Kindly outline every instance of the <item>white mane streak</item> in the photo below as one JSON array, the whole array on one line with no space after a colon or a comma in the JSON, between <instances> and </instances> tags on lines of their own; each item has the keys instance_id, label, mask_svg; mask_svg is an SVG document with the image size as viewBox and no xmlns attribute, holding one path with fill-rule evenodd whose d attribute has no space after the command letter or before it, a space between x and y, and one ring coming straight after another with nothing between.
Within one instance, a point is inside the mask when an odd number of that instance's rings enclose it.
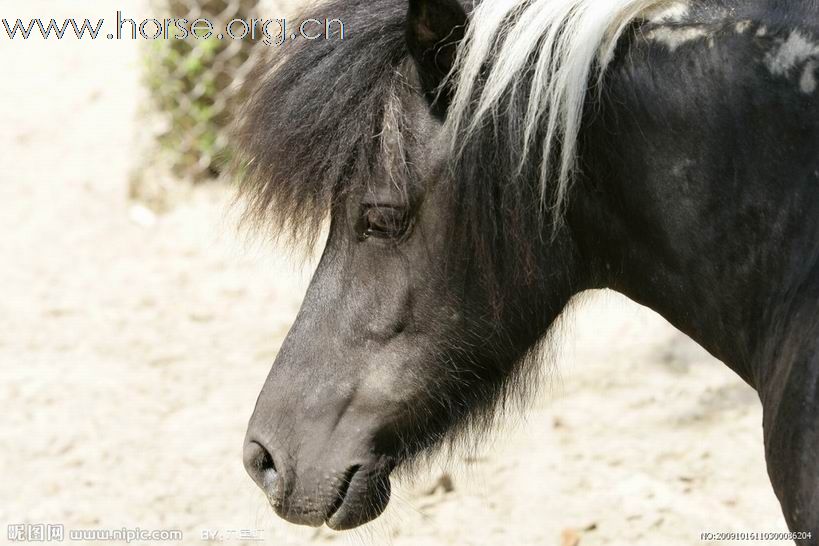
<instances>
[{"instance_id":1,"label":"white mane streak","mask_svg":"<svg viewBox=\"0 0 819 546\"><path fill-rule=\"evenodd\" d=\"M552 207L558 219L562 213L570 183L576 168L576 145L586 96L591 85L600 90L600 84L619 37L627 26L637 17L656 18L658 10L685 11L686 3L679 0L485 0L473 13L453 71L455 91L446 122L455 154L459 154L471 135L488 121L498 125L516 110L500 111L501 98L507 95L518 101L522 95L527 100L525 120L517 120L523 131L523 149L515 152L519 162L518 175L526 162L538 132L544 130L542 162L540 166L541 199L545 202L550 184L547 178L554 171L552 152L556 144L562 145ZM519 89L529 68L535 69L530 89ZM480 85L481 71L487 66L491 67L484 83ZM600 69L591 83L592 70L596 65Z\"/></svg>"}]
</instances>

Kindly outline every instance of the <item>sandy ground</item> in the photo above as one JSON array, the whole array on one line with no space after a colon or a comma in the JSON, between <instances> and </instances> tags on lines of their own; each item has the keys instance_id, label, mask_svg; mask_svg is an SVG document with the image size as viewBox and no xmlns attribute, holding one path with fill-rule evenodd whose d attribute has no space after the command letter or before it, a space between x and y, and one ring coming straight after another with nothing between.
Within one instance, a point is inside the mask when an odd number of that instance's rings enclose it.
<instances>
[{"instance_id":1,"label":"sandy ground","mask_svg":"<svg viewBox=\"0 0 819 546\"><path fill-rule=\"evenodd\" d=\"M765 472L758 400L734 375L651 312L612 294L588 296L567 321L559 358L529 410L469 458L458 457L399 488L388 514L363 530L347 534L291 527L275 518L241 466L242 440L258 391L297 308L309 274L288 264L280 250L238 238L226 213L230 191L214 187L196 191L170 214L154 219L126 200L127 171L135 162L134 139L139 133L136 48L134 43L67 41L0 42L3 88L0 109L0 403L4 413L0 430L0 524L50 522L73 528L167 528L184 530L186 543L199 543L203 531L216 532L224 544L256 543L240 539L243 528L270 544L521 545L695 545L701 531L784 530L784 524ZM27 0L26 4L0 0L0 17L107 16L111 5L101 0L55 5L47 0ZM443 472L452 472L454 491L431 490Z\"/></svg>"}]
</instances>

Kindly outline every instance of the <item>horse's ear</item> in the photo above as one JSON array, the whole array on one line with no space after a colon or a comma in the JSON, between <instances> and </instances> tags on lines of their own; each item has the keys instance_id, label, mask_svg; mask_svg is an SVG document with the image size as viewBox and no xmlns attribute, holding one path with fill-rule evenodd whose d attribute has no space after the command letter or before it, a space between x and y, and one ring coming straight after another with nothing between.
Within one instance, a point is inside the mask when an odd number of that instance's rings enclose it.
<instances>
[{"instance_id":1,"label":"horse's ear","mask_svg":"<svg viewBox=\"0 0 819 546\"><path fill-rule=\"evenodd\" d=\"M435 93L442 82L454 65L457 45L464 37L467 20L467 15L458 0L409 0L406 34L408 49L418 67L424 89L428 93Z\"/></svg>"}]
</instances>

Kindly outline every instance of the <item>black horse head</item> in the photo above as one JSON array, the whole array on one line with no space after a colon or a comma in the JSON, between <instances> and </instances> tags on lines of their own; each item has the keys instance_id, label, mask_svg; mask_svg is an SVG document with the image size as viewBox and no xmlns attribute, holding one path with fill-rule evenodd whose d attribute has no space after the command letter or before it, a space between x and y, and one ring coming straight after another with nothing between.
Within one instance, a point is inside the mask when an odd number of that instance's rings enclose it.
<instances>
[{"instance_id":1,"label":"black horse head","mask_svg":"<svg viewBox=\"0 0 819 546\"><path fill-rule=\"evenodd\" d=\"M537 188L515 183L493 196L493 188L458 183L451 177L450 143L443 127L451 91L442 83L452 66L456 45L465 30L466 14L457 2L382 3L386 10L374 10L366 1L345 6L348 37L342 42L297 44L253 98L243 128L245 152L256 159L247 176L253 185L248 194L259 213L288 224L297 238L312 239L329 211L330 227L324 252L301 309L264 386L249 428L245 457L247 468L280 515L294 522L342 529L357 526L379 515L388 502L390 472L456 432L485 421L503 395L524 386L522 363L571 296L571 252L560 242L534 253L544 229L526 232L526 223L534 228L538 210L526 211L525 200L537 201ZM538 259L557 264L544 279L534 278ZM510 214L486 204L486 198L506 201Z\"/></svg>"}]
</instances>

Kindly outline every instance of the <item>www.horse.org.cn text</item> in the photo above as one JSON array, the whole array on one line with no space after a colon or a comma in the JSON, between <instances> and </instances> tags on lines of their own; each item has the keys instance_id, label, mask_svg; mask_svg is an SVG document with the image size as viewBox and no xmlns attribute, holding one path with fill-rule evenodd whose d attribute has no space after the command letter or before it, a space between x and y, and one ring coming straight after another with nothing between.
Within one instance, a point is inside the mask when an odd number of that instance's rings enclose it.
<instances>
[{"instance_id":1,"label":"www.horse.org.cn text","mask_svg":"<svg viewBox=\"0 0 819 546\"><path fill-rule=\"evenodd\" d=\"M139 20L123 16L123 11L116 11L116 19L111 32L105 32L106 18L96 20L71 18L59 20L38 18L28 19L0 18L0 39L27 40L33 37L61 40L67 37L90 40L190 40L244 40L259 41L270 46L280 46L290 41L301 39L309 40L344 40L346 29L342 20L333 18L308 18L291 22L285 18L235 18L224 24L220 24L203 17L192 19L180 17L148 18Z\"/></svg>"}]
</instances>

